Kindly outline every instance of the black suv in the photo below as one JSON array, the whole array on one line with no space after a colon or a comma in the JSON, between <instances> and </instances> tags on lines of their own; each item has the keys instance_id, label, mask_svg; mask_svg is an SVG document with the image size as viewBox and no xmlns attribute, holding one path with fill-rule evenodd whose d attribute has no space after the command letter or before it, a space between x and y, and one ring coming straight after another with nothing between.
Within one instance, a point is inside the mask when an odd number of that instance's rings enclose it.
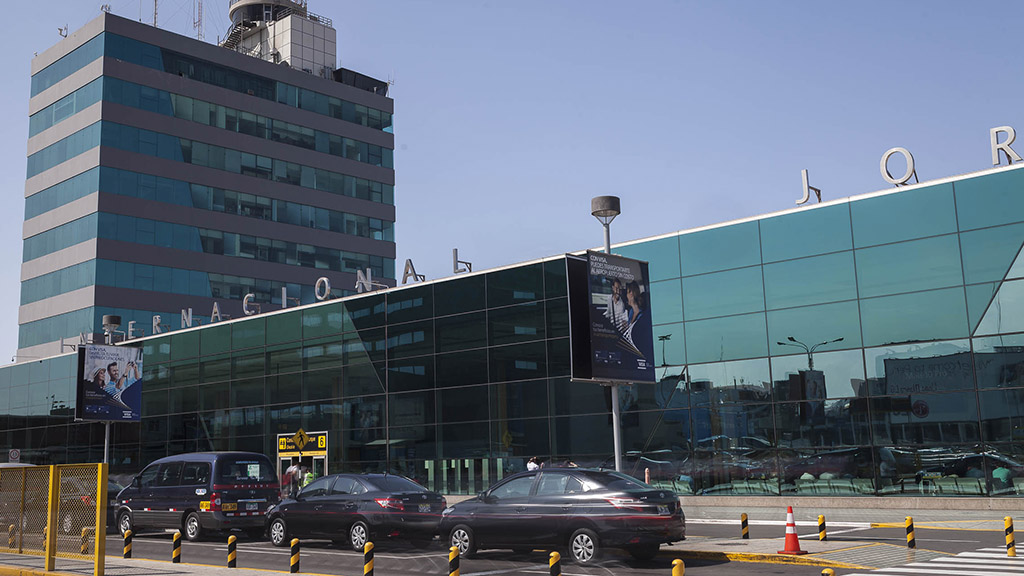
<instances>
[{"instance_id":1,"label":"black suv","mask_svg":"<svg viewBox=\"0 0 1024 576\"><path fill-rule=\"evenodd\" d=\"M182 528L185 537L191 541L199 540L206 530L242 529L252 538L262 538L267 509L278 502L280 488L273 465L264 454L244 452L206 452L181 454L160 459L147 466L118 496L117 526L122 535L128 530L135 532L142 528Z\"/></svg>"},{"instance_id":2,"label":"black suv","mask_svg":"<svg viewBox=\"0 0 1024 576\"><path fill-rule=\"evenodd\" d=\"M520 473L504 479L476 497L443 510L439 532L464 555L471 556L483 548L510 548L518 553L527 553L536 548L565 547L574 561L583 564L595 561L603 547L622 548L638 559L650 559L656 555L660 545L685 539L685 519L676 495L670 490L658 489L619 472L576 468L547 468Z\"/></svg>"}]
</instances>

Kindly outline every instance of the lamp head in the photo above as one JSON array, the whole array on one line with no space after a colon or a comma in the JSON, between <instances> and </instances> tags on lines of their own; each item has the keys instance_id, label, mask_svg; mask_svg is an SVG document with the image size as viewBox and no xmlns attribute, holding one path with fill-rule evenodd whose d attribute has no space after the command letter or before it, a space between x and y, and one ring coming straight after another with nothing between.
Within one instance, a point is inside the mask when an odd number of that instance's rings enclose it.
<instances>
[{"instance_id":1,"label":"lamp head","mask_svg":"<svg viewBox=\"0 0 1024 576\"><path fill-rule=\"evenodd\" d=\"M788 336L787 339L791 342L796 342L796 339L792 336Z\"/></svg>"},{"instance_id":2,"label":"lamp head","mask_svg":"<svg viewBox=\"0 0 1024 576\"><path fill-rule=\"evenodd\" d=\"M117 315L104 315L102 318L102 324L104 332L111 333L115 331L121 324L121 317Z\"/></svg>"},{"instance_id":3,"label":"lamp head","mask_svg":"<svg viewBox=\"0 0 1024 576\"><path fill-rule=\"evenodd\" d=\"M621 213L620 204L620 199L616 196L599 196L592 198L591 204L593 216L606 225L610 223L615 217Z\"/></svg>"}]
</instances>

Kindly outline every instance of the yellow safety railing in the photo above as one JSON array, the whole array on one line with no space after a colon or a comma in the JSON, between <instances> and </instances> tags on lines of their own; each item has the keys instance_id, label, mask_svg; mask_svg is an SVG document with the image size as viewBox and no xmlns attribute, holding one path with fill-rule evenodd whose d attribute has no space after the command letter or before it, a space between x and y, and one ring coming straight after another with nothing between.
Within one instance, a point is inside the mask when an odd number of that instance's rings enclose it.
<instances>
[{"instance_id":1,"label":"yellow safety railing","mask_svg":"<svg viewBox=\"0 0 1024 576\"><path fill-rule=\"evenodd\" d=\"M68 465L13 467L0 468L0 526L7 536L0 539L0 552L44 556L44 570L52 571L57 557L93 561L95 576L104 574L104 556L108 501L107 486L107 464L70 464Z\"/></svg>"}]
</instances>

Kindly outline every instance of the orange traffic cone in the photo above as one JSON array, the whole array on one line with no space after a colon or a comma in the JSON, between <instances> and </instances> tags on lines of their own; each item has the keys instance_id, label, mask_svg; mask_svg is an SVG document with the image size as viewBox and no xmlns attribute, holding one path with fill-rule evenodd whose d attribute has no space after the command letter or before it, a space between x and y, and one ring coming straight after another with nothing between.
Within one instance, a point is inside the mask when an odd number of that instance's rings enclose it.
<instances>
[{"instance_id":1,"label":"orange traffic cone","mask_svg":"<svg viewBox=\"0 0 1024 576\"><path fill-rule=\"evenodd\" d=\"M787 509L787 520L785 538L785 549L778 552L780 554L800 555L808 553L805 551L801 551L799 543L798 536L796 532L793 510L790 505Z\"/></svg>"}]
</instances>

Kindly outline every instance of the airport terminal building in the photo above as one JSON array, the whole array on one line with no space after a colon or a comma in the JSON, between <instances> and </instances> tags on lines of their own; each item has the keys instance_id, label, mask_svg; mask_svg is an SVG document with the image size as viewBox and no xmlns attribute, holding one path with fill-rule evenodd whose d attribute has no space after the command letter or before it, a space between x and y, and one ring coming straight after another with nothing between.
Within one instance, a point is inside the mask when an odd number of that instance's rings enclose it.
<instances>
[{"instance_id":1,"label":"airport terminal building","mask_svg":"<svg viewBox=\"0 0 1024 576\"><path fill-rule=\"evenodd\" d=\"M685 494L782 494L1015 496L1024 491L1024 258L1024 166L1013 165L615 245L612 252L649 262L657 382L620 387L625 468ZM474 493L506 474L523 469L528 457L598 466L612 460L611 408L608 388L570 380L569 312L565 255L537 261L359 294L127 341L144 350L142 423L113 425L111 473L133 473L155 458L178 452L237 449L284 455L284 438L301 429L319 440L304 453L321 472L396 470L446 494ZM74 422L76 355L69 354L0 368L0 439L30 463L86 462L103 458L103 424Z\"/></svg>"}]
</instances>

